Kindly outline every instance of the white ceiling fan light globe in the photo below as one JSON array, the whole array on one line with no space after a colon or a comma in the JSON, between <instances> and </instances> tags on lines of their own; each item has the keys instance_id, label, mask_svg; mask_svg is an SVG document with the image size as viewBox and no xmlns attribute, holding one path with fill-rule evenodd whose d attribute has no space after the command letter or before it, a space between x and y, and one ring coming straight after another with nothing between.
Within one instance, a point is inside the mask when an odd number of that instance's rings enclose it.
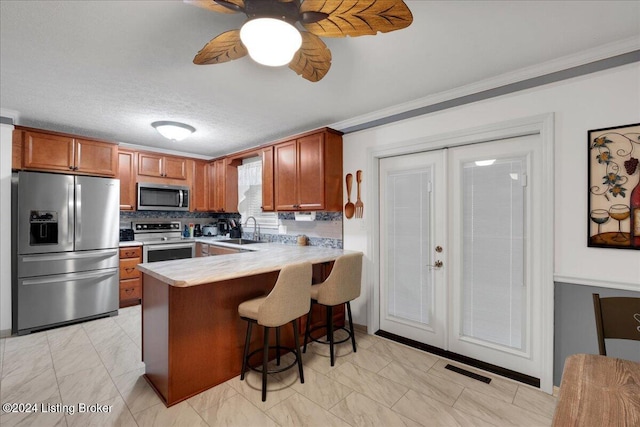
<instances>
[{"instance_id":1,"label":"white ceiling fan light globe","mask_svg":"<svg viewBox=\"0 0 640 427\"><path fill-rule=\"evenodd\" d=\"M299 49L302 43L302 38L300 33L294 26L283 20L272 18L258 18L247 21L240 30L240 39L247 49L252 59L260 64L274 67L286 65L292 60L294 55Z\"/></svg>"}]
</instances>

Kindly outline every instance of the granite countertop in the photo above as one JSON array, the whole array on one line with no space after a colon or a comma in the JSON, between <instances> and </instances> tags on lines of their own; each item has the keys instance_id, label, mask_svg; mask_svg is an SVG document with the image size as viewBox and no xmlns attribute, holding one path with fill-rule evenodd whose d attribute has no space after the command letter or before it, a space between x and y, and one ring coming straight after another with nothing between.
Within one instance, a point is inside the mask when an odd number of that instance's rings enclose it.
<instances>
[{"instance_id":1,"label":"granite countertop","mask_svg":"<svg viewBox=\"0 0 640 427\"><path fill-rule=\"evenodd\" d=\"M143 242L135 241L120 241L119 243L119 247L122 248L124 247L141 246L143 245Z\"/></svg>"},{"instance_id":2,"label":"granite countertop","mask_svg":"<svg viewBox=\"0 0 640 427\"><path fill-rule=\"evenodd\" d=\"M345 250L310 246L304 246L286 245L278 243L259 243L247 245L229 245L237 248L248 249L251 251L234 254L212 256L160 262L138 264L137 268L142 272L170 285L177 287L186 287L270 272L280 270L284 265L305 262L318 263L332 261L344 254L354 252Z\"/></svg>"}]
</instances>

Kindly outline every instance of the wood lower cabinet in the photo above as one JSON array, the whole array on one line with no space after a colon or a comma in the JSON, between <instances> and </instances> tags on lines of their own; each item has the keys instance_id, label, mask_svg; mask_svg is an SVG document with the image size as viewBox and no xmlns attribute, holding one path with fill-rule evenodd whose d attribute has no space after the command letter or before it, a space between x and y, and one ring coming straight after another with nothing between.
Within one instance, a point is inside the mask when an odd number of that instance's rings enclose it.
<instances>
[{"instance_id":1,"label":"wood lower cabinet","mask_svg":"<svg viewBox=\"0 0 640 427\"><path fill-rule=\"evenodd\" d=\"M134 151L123 149L119 149L118 156L118 177L120 181L120 210L135 210L137 203L136 180L135 172L137 159Z\"/></svg>"},{"instance_id":2,"label":"wood lower cabinet","mask_svg":"<svg viewBox=\"0 0 640 427\"><path fill-rule=\"evenodd\" d=\"M118 148L116 144L92 140L55 132L36 131L29 128L16 127L13 148L21 153L13 157L14 161L13 168L19 169L101 176L115 177L118 169Z\"/></svg>"},{"instance_id":3,"label":"wood lower cabinet","mask_svg":"<svg viewBox=\"0 0 640 427\"><path fill-rule=\"evenodd\" d=\"M142 246L133 246L131 247L120 248L120 308L140 304L142 296L141 272L135 267L142 262Z\"/></svg>"},{"instance_id":4,"label":"wood lower cabinet","mask_svg":"<svg viewBox=\"0 0 640 427\"><path fill-rule=\"evenodd\" d=\"M146 153L140 152L138 155L138 169L137 174L145 176L184 180L187 179L187 163L185 158L183 158L172 156L167 156L154 153Z\"/></svg>"},{"instance_id":5,"label":"wood lower cabinet","mask_svg":"<svg viewBox=\"0 0 640 427\"><path fill-rule=\"evenodd\" d=\"M342 211L342 139L341 134L328 128L323 130L302 135L294 140L283 142L274 146L274 179L275 209L279 211L313 210Z\"/></svg>"}]
</instances>

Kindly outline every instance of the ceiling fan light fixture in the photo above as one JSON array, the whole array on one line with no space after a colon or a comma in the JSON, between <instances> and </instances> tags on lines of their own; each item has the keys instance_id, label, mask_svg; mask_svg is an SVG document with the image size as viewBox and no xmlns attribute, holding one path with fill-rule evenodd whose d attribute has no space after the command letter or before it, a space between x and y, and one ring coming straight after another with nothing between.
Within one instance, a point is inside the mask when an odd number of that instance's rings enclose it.
<instances>
[{"instance_id":1,"label":"ceiling fan light fixture","mask_svg":"<svg viewBox=\"0 0 640 427\"><path fill-rule=\"evenodd\" d=\"M261 64L269 66L282 66L288 64L301 46L302 42L301 34L295 26L281 19L271 18L256 18L248 21L243 25L240 31L240 39L247 49L249 54L253 60Z\"/></svg>"},{"instance_id":2,"label":"ceiling fan light fixture","mask_svg":"<svg viewBox=\"0 0 640 427\"><path fill-rule=\"evenodd\" d=\"M194 132L195 132L195 128L189 125L183 123L171 121L157 121L150 124L155 128L162 136L170 140L175 141L180 141L184 139Z\"/></svg>"}]
</instances>

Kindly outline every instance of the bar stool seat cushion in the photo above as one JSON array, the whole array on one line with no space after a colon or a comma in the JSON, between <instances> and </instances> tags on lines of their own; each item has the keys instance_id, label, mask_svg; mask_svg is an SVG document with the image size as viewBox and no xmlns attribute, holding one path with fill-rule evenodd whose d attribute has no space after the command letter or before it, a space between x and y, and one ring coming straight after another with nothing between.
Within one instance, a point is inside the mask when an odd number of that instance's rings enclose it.
<instances>
[{"instance_id":1,"label":"bar stool seat cushion","mask_svg":"<svg viewBox=\"0 0 640 427\"><path fill-rule=\"evenodd\" d=\"M238 312L241 317L257 320L258 316L259 308L265 300L266 300L267 296L257 298L242 302L238 307Z\"/></svg>"}]
</instances>

